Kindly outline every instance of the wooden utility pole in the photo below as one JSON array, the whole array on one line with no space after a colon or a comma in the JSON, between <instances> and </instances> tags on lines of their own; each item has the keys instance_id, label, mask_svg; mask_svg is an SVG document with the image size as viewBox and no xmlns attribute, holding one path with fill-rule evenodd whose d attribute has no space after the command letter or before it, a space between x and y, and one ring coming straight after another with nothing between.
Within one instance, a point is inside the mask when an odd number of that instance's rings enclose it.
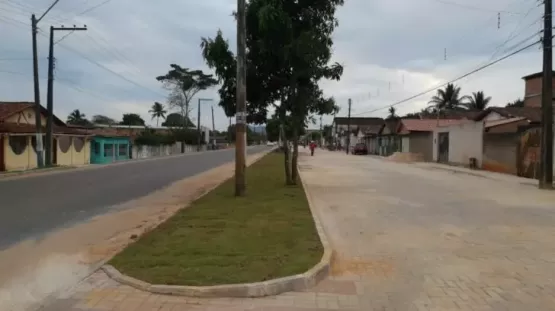
<instances>
[{"instance_id":1,"label":"wooden utility pole","mask_svg":"<svg viewBox=\"0 0 555 311\"><path fill-rule=\"evenodd\" d=\"M54 115L53 108L53 95L54 73L54 31L85 31L87 30L86 26L82 27L78 27L74 26L70 28L60 27L56 27L50 26L50 42L49 47L48 70L48 77L47 100L47 109L48 113L47 117L45 147L45 162L46 166L52 166L53 147L53 119Z\"/></svg>"},{"instance_id":2,"label":"wooden utility pole","mask_svg":"<svg viewBox=\"0 0 555 311\"><path fill-rule=\"evenodd\" d=\"M553 106L552 63L552 0L544 0L544 20L543 43L543 67L542 90L542 132L541 155L541 172L539 182L539 189L553 189Z\"/></svg>"},{"instance_id":3,"label":"wooden utility pole","mask_svg":"<svg viewBox=\"0 0 555 311\"><path fill-rule=\"evenodd\" d=\"M349 154L350 145L351 129L350 131L351 119L351 106L352 104L351 99L348 99L348 118L347 123L348 121L347 128L347 133L346 150L346 154Z\"/></svg>"},{"instance_id":4,"label":"wooden utility pole","mask_svg":"<svg viewBox=\"0 0 555 311\"><path fill-rule=\"evenodd\" d=\"M215 125L214 112L214 108L215 107L211 106L212 124L212 143L215 148L216 144L216 134Z\"/></svg>"},{"instance_id":5,"label":"wooden utility pole","mask_svg":"<svg viewBox=\"0 0 555 311\"><path fill-rule=\"evenodd\" d=\"M236 132L235 149L235 196L244 196L246 191L246 11L246 0L237 0L237 80L236 95L237 99L236 108L236 123L235 128Z\"/></svg>"}]
</instances>

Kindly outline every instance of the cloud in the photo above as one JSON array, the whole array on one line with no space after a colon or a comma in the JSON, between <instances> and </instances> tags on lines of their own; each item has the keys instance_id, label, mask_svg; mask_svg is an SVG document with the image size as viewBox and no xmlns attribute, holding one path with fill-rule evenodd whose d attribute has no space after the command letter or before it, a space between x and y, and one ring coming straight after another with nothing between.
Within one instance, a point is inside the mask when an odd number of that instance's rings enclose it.
<instances>
[{"instance_id":1,"label":"cloud","mask_svg":"<svg viewBox=\"0 0 555 311\"><path fill-rule=\"evenodd\" d=\"M348 0L338 13L339 26L334 36L334 60L345 65L345 73L340 82L323 81L321 85L327 95L334 96L341 107L340 115L346 115L349 97L352 102L352 113L361 116L386 116L388 106L457 77L539 38L542 10L535 0L493 0L486 2L475 0L426 0L405 2L401 5L394 1L380 0ZM56 68L55 93L55 113L63 119L74 109L79 109L87 115L104 114L119 120L123 113L138 113L151 123L148 111L154 101L163 101L167 92L154 78L168 71L170 63L209 71L200 54L200 38L214 35L219 28L229 40L231 47L235 46L235 25L231 13L236 7L236 0L179 1L113 0L83 14L86 9L101 4L105 0L77 0L59 2L40 24L39 49L42 103L45 103L49 25L88 25L88 31L72 33L55 46ZM29 17L32 12L40 14L50 5L50 0L14 0L0 3L0 22L5 30L0 33L0 86L1 100L32 100L33 96ZM492 104L501 106L523 95L524 87L521 76L541 70L541 51L535 47L457 82L465 94L481 90L493 98ZM397 112L403 114L425 107L433 92L398 105ZM216 128L224 129L229 123L222 110L215 106ZM211 125L211 104L202 103L201 123ZM204 91L198 96L217 99L217 89ZM330 123L332 117L326 116L323 123ZM56 33L56 40L60 39L65 33Z\"/></svg>"}]
</instances>

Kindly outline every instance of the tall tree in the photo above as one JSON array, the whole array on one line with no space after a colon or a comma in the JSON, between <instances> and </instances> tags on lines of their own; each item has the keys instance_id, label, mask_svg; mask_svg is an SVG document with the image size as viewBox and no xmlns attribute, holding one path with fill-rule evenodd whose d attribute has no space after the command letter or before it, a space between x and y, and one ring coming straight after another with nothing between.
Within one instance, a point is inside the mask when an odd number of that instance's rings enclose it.
<instances>
[{"instance_id":1,"label":"tall tree","mask_svg":"<svg viewBox=\"0 0 555 311\"><path fill-rule=\"evenodd\" d=\"M247 59L246 63L247 75L247 122L252 123L264 123L270 106L274 108L275 116L280 122L284 146L287 146L287 137L284 133L286 125L292 125L294 146L297 146L298 132L303 129L311 114L329 114L337 109L333 98L325 98L317 85L321 79L339 79L344 69L338 64L328 65L331 58L333 41L331 36L337 24L335 13L337 7L343 4L342 0L297 1L253 0L248 3L246 16L247 22ZM214 39L203 38L201 44L203 55L209 67L213 68L222 86L219 91L221 105L227 113L235 112L236 58L220 30ZM297 149L294 150L293 161L290 161L289 148L285 148L285 170L287 183L295 183Z\"/></svg>"},{"instance_id":2,"label":"tall tree","mask_svg":"<svg viewBox=\"0 0 555 311\"><path fill-rule=\"evenodd\" d=\"M389 114L387 118L388 119L393 119L397 118L396 111L395 107L391 106L388 110Z\"/></svg>"},{"instance_id":3,"label":"tall tree","mask_svg":"<svg viewBox=\"0 0 555 311\"><path fill-rule=\"evenodd\" d=\"M439 114L443 111L448 110L456 110L464 108L464 101L469 99L469 97L460 95L461 88L451 83L450 83L443 89L437 90L437 94L431 98L430 103L429 101L430 106L428 108L434 112Z\"/></svg>"},{"instance_id":4,"label":"tall tree","mask_svg":"<svg viewBox=\"0 0 555 311\"><path fill-rule=\"evenodd\" d=\"M68 115L66 123L73 125L86 126L91 125L90 121L86 118L85 114L81 113L79 109L75 109Z\"/></svg>"},{"instance_id":5,"label":"tall tree","mask_svg":"<svg viewBox=\"0 0 555 311\"><path fill-rule=\"evenodd\" d=\"M520 98L516 100L507 104L506 107L524 107L524 101Z\"/></svg>"},{"instance_id":6,"label":"tall tree","mask_svg":"<svg viewBox=\"0 0 555 311\"><path fill-rule=\"evenodd\" d=\"M156 77L157 80L163 83L164 87L170 91L168 98L168 104L171 109L179 109L183 117L184 123L188 118L191 110L190 103L193 97L202 90L205 90L217 84L217 80L213 78L213 76L208 74L204 74L202 70L191 70L187 68L184 68L176 64L170 64L171 69L164 75ZM185 122L182 127L186 127Z\"/></svg>"},{"instance_id":7,"label":"tall tree","mask_svg":"<svg viewBox=\"0 0 555 311\"><path fill-rule=\"evenodd\" d=\"M184 119L185 117L179 113L172 113L168 114L164 122L160 125L168 127L183 127L183 124L185 124L187 128L194 127L194 125L191 120L187 117L188 118Z\"/></svg>"},{"instance_id":8,"label":"tall tree","mask_svg":"<svg viewBox=\"0 0 555 311\"><path fill-rule=\"evenodd\" d=\"M157 122L157 126L158 128L160 118L165 119L167 111L166 111L164 106L160 103L159 102L155 102L149 111L152 117L152 119L156 118Z\"/></svg>"},{"instance_id":9,"label":"tall tree","mask_svg":"<svg viewBox=\"0 0 555 311\"><path fill-rule=\"evenodd\" d=\"M486 97L483 91L477 91L479 92L474 92L473 91L472 96L467 97L467 101L464 104L464 106L471 110L485 110L490 102L491 101L491 97L490 96Z\"/></svg>"},{"instance_id":10,"label":"tall tree","mask_svg":"<svg viewBox=\"0 0 555 311\"><path fill-rule=\"evenodd\" d=\"M91 120L93 124L112 125L117 124L117 122L113 119L107 116L101 115L94 115Z\"/></svg>"},{"instance_id":11,"label":"tall tree","mask_svg":"<svg viewBox=\"0 0 555 311\"><path fill-rule=\"evenodd\" d=\"M143 126L145 125L145 121L142 119L140 115L134 113L130 113L128 114L124 114L121 122L120 123L121 125L138 126Z\"/></svg>"}]
</instances>

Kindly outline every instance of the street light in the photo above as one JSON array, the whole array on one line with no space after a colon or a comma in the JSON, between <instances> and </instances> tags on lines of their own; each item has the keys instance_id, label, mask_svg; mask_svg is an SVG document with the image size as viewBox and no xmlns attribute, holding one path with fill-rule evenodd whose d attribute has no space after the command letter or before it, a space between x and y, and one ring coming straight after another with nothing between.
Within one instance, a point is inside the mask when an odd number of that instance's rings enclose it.
<instances>
[{"instance_id":1,"label":"street light","mask_svg":"<svg viewBox=\"0 0 555 311\"><path fill-rule=\"evenodd\" d=\"M199 98L198 101L198 113L197 128L198 134L197 151L200 152L201 150L201 142L202 136L200 124L201 116L201 102L204 101L210 102L214 100L213 99L205 98Z\"/></svg>"}]
</instances>

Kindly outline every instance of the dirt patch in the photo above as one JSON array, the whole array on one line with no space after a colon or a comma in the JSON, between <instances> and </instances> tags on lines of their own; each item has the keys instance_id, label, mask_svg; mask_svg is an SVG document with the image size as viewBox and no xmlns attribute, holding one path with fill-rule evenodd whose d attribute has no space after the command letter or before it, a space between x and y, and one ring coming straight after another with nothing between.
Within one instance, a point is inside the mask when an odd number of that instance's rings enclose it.
<instances>
[{"instance_id":1,"label":"dirt patch","mask_svg":"<svg viewBox=\"0 0 555 311\"><path fill-rule=\"evenodd\" d=\"M391 276L394 272L394 267L391 260L385 259L369 260L357 258L348 258L342 257L334 253L332 259L331 275L336 276L353 275L385 278Z\"/></svg>"},{"instance_id":2,"label":"dirt patch","mask_svg":"<svg viewBox=\"0 0 555 311\"><path fill-rule=\"evenodd\" d=\"M424 161L423 156L422 154L411 153L395 152L390 156L386 158L389 161L401 163L407 163L422 162Z\"/></svg>"},{"instance_id":3,"label":"dirt patch","mask_svg":"<svg viewBox=\"0 0 555 311\"><path fill-rule=\"evenodd\" d=\"M76 283L88 273L91 267L110 258L145 232L155 227L200 196L232 176L235 163L228 163L195 176L176 182L165 188L146 197L125 203L115 208L115 212L96 217L85 223L55 232L38 241L30 240L26 241L0 252L0 311L23 310L33 305L53 293ZM249 165L264 155L257 154L248 157Z\"/></svg>"}]
</instances>

